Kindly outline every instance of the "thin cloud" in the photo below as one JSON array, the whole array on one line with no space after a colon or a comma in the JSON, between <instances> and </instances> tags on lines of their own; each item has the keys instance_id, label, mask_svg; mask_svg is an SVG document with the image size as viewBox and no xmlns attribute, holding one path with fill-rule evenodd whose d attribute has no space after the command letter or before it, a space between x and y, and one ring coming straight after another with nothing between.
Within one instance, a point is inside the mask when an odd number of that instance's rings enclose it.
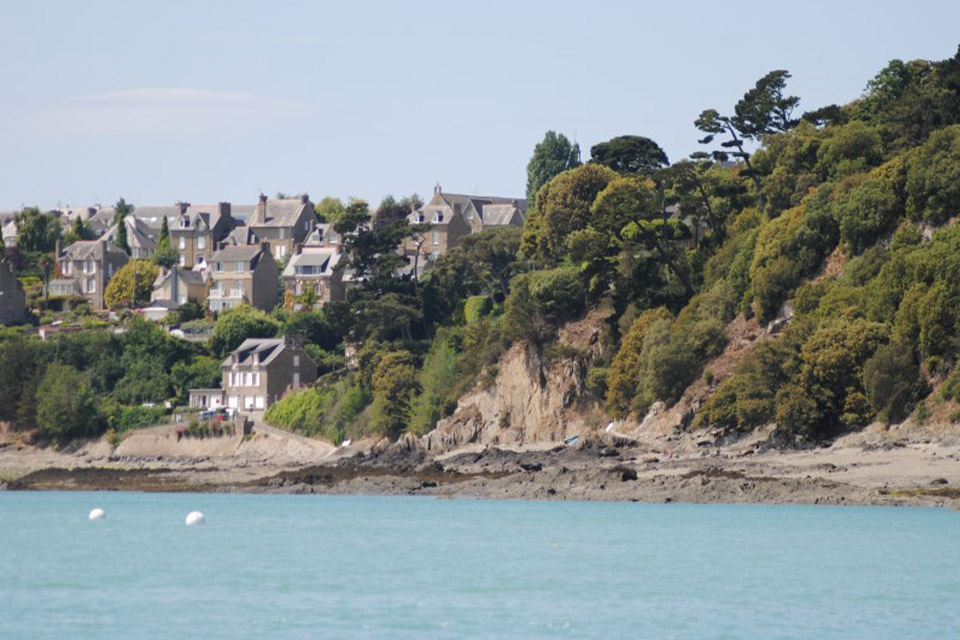
<instances>
[{"instance_id":1,"label":"thin cloud","mask_svg":"<svg viewBox=\"0 0 960 640\"><path fill-rule=\"evenodd\" d=\"M34 124L47 133L86 135L123 134L161 132L191 132L273 120L302 111L303 105L295 102L246 93L177 88L144 88L100 93L66 99L60 103L43 107L34 111Z\"/></svg>"}]
</instances>

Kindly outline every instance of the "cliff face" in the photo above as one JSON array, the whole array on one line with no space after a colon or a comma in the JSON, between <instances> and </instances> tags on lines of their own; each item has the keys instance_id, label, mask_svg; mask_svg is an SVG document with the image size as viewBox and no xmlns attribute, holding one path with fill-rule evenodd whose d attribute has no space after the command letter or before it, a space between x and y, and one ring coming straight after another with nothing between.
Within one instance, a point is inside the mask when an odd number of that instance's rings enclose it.
<instances>
[{"instance_id":1,"label":"cliff face","mask_svg":"<svg viewBox=\"0 0 960 640\"><path fill-rule=\"evenodd\" d=\"M569 437L594 432L609 422L600 401L586 390L585 379L587 370L602 349L600 338L604 312L597 311L589 314L582 320L567 325L561 329L557 348L546 354L530 343L516 343L501 357L493 385L478 387L461 398L455 411L451 416L439 422L435 430L424 436L422 443L428 452L437 453L471 443L505 446L537 442L557 442Z\"/></svg>"}]
</instances>

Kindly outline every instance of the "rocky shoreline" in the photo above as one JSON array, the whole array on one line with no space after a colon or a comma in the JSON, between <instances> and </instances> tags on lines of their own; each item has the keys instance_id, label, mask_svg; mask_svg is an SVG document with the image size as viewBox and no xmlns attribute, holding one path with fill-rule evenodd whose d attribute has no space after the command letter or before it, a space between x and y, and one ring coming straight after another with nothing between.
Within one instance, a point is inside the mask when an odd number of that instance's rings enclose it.
<instances>
[{"instance_id":1,"label":"rocky shoreline","mask_svg":"<svg viewBox=\"0 0 960 640\"><path fill-rule=\"evenodd\" d=\"M516 448L471 445L440 455L400 444L379 445L336 451L317 460L306 454L295 458L280 456L120 456L90 448L67 453L9 444L0 448L0 488L8 490L99 490L339 494L412 495L467 499L634 501L650 502L866 505L903 505L960 507L960 443L923 440L904 441L861 437L806 451L763 451L747 442L732 446L703 446L681 441L639 442L613 438L586 439L574 446L545 443Z\"/></svg>"}]
</instances>

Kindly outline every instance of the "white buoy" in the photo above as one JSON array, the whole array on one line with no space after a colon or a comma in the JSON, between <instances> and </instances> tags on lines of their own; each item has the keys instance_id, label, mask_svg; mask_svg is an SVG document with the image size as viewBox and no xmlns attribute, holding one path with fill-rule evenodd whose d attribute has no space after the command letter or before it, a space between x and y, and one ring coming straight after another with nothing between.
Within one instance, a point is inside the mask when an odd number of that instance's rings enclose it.
<instances>
[{"instance_id":1,"label":"white buoy","mask_svg":"<svg viewBox=\"0 0 960 640\"><path fill-rule=\"evenodd\" d=\"M196 511L192 511L186 516L185 523L188 526L190 526L204 523L204 516L202 512Z\"/></svg>"},{"instance_id":2,"label":"white buoy","mask_svg":"<svg viewBox=\"0 0 960 640\"><path fill-rule=\"evenodd\" d=\"M94 520L101 520L105 518L105 511L101 508L95 508L89 512L89 520L93 521Z\"/></svg>"}]
</instances>

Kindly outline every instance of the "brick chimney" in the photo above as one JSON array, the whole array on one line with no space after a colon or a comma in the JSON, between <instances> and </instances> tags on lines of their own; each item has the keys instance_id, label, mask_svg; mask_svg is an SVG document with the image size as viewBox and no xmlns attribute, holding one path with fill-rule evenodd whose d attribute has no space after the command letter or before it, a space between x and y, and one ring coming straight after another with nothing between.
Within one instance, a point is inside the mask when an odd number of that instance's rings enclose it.
<instances>
[{"instance_id":1,"label":"brick chimney","mask_svg":"<svg viewBox=\"0 0 960 640\"><path fill-rule=\"evenodd\" d=\"M266 222L267 195L260 193L258 205L253 217L253 224L262 224Z\"/></svg>"},{"instance_id":2,"label":"brick chimney","mask_svg":"<svg viewBox=\"0 0 960 640\"><path fill-rule=\"evenodd\" d=\"M190 205L190 203L186 202L182 202L178 201L175 205L179 210L179 212L181 215L185 213Z\"/></svg>"}]
</instances>

